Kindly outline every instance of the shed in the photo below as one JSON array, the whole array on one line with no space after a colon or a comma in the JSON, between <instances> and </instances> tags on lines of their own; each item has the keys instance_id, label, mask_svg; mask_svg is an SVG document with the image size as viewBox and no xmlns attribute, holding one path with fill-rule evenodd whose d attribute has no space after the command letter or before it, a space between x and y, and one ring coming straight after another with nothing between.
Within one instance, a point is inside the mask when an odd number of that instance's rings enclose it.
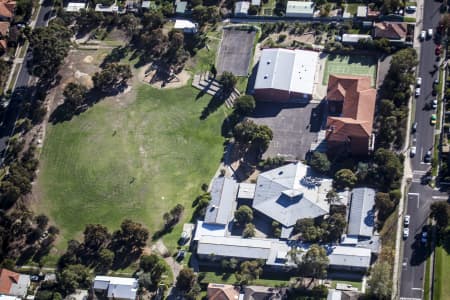
<instances>
[{"instance_id":1,"label":"shed","mask_svg":"<svg viewBox=\"0 0 450 300\"><path fill-rule=\"evenodd\" d=\"M187 6L187 1L178 1L180 2L176 2L176 8L175 13L178 14L185 14Z\"/></svg>"},{"instance_id":2,"label":"shed","mask_svg":"<svg viewBox=\"0 0 450 300\"><path fill-rule=\"evenodd\" d=\"M357 8L357 12L356 16L359 18L366 18L367 16L367 10L368 12L367 6L358 6Z\"/></svg>"},{"instance_id":3,"label":"shed","mask_svg":"<svg viewBox=\"0 0 450 300\"><path fill-rule=\"evenodd\" d=\"M342 37L342 43L347 44L356 44L361 40L367 39L372 40L372 39L371 35L357 34L343 34Z\"/></svg>"},{"instance_id":4,"label":"shed","mask_svg":"<svg viewBox=\"0 0 450 300\"><path fill-rule=\"evenodd\" d=\"M67 12L79 12L83 9L86 9L87 5L87 3L83 2L69 2L65 8L63 9Z\"/></svg>"},{"instance_id":5,"label":"shed","mask_svg":"<svg viewBox=\"0 0 450 300\"><path fill-rule=\"evenodd\" d=\"M293 1L289 1L287 2L286 11L286 17L291 17L308 18L313 17L314 13L314 4L313 2Z\"/></svg>"},{"instance_id":6,"label":"shed","mask_svg":"<svg viewBox=\"0 0 450 300\"><path fill-rule=\"evenodd\" d=\"M261 4L261 0L251 0L251 5L258 6L262 5Z\"/></svg>"},{"instance_id":7,"label":"shed","mask_svg":"<svg viewBox=\"0 0 450 300\"><path fill-rule=\"evenodd\" d=\"M250 5L250 2L244 1L239 1L235 3L235 7L234 14L236 16L247 16Z\"/></svg>"},{"instance_id":8,"label":"shed","mask_svg":"<svg viewBox=\"0 0 450 300\"><path fill-rule=\"evenodd\" d=\"M198 27L197 24L187 20L176 20L174 25L174 29L179 30L183 30L184 33L195 33L198 31Z\"/></svg>"}]
</instances>

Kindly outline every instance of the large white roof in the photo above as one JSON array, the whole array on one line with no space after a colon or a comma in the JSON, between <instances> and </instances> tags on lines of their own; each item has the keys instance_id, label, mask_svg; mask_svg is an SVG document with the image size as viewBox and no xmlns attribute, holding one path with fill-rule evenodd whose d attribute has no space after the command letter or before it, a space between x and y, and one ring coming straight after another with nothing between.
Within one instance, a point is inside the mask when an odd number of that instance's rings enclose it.
<instances>
[{"instance_id":1,"label":"large white roof","mask_svg":"<svg viewBox=\"0 0 450 300\"><path fill-rule=\"evenodd\" d=\"M138 281L134 278L115 277L105 276L96 276L94 280L94 289L98 289L103 290L107 289L108 298L133 299L135 299L138 288Z\"/></svg>"},{"instance_id":2,"label":"large white roof","mask_svg":"<svg viewBox=\"0 0 450 300\"><path fill-rule=\"evenodd\" d=\"M354 247L341 246L337 246L333 248L332 253L328 256L330 261L330 266L345 266L352 267L367 268L370 266L371 254L371 250L366 248Z\"/></svg>"},{"instance_id":3,"label":"large white roof","mask_svg":"<svg viewBox=\"0 0 450 300\"><path fill-rule=\"evenodd\" d=\"M277 48L271 49L264 49L261 55L255 85L255 89L274 89L311 95L313 91L317 63L319 55L317 52L304 50L292 50Z\"/></svg>"}]
</instances>

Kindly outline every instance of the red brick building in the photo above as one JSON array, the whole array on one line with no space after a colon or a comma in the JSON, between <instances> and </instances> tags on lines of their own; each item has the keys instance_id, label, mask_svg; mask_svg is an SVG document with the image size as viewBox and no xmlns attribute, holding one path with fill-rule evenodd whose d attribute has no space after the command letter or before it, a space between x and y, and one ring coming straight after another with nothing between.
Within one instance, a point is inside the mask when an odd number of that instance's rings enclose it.
<instances>
[{"instance_id":1,"label":"red brick building","mask_svg":"<svg viewBox=\"0 0 450 300\"><path fill-rule=\"evenodd\" d=\"M373 143L372 130L376 99L376 90L371 87L371 78L367 77L330 75L327 92L327 98L330 108L334 108L337 115L328 117L327 124L327 132L326 136L328 148L330 152L345 151L355 155L367 155Z\"/></svg>"}]
</instances>

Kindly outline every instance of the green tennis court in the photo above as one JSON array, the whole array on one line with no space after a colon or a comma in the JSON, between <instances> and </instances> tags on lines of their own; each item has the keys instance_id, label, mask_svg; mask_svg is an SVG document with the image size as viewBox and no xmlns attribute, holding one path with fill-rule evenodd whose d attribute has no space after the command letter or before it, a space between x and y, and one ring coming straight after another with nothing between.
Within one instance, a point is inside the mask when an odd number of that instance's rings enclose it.
<instances>
[{"instance_id":1,"label":"green tennis court","mask_svg":"<svg viewBox=\"0 0 450 300\"><path fill-rule=\"evenodd\" d=\"M323 85L328 85L329 74L340 75L369 76L372 78L372 86L375 86L376 75L377 65L377 59L372 56L366 56L354 55L350 56L329 54L331 55L327 55L324 72L323 79Z\"/></svg>"}]
</instances>

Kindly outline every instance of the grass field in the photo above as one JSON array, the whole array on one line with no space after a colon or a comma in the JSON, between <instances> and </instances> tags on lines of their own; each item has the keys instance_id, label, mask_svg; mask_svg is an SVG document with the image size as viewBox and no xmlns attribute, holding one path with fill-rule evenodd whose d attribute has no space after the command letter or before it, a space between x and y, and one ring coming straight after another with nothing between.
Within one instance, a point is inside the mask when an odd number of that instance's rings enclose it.
<instances>
[{"instance_id":1,"label":"grass field","mask_svg":"<svg viewBox=\"0 0 450 300\"><path fill-rule=\"evenodd\" d=\"M66 241L80 236L86 223L101 223L107 225L111 230L116 229L124 218L130 218L146 225L152 234L162 226L162 214L179 202L186 207L184 218L173 232L163 238L169 248L174 249L181 230L181 224L190 218L192 211L191 203L201 191L200 187L202 183L209 183L218 166L223 150L221 132L221 125L226 113L225 109L221 108L203 121L199 119L202 109L209 103L210 95L196 99L197 91L190 87L161 91L141 84L137 88L137 99L127 104L123 104L110 100L99 103L71 121L49 126L42 154L38 183L38 190L42 199L36 209L50 215L60 229L63 240L58 242L58 249L65 249Z\"/></svg>"},{"instance_id":2,"label":"grass field","mask_svg":"<svg viewBox=\"0 0 450 300\"><path fill-rule=\"evenodd\" d=\"M325 68L323 76L323 85L328 85L329 74L340 75L371 76L372 80L372 86L374 86L376 78L377 61L375 57L367 56L359 56L357 55L347 56L331 54L327 56L326 61Z\"/></svg>"},{"instance_id":3,"label":"grass field","mask_svg":"<svg viewBox=\"0 0 450 300\"><path fill-rule=\"evenodd\" d=\"M448 274L447 274L450 269L450 254L443 248L445 247L440 246L435 249L435 258L434 283L434 290L433 299L438 300L450 300L450 287L449 283Z\"/></svg>"}]
</instances>

